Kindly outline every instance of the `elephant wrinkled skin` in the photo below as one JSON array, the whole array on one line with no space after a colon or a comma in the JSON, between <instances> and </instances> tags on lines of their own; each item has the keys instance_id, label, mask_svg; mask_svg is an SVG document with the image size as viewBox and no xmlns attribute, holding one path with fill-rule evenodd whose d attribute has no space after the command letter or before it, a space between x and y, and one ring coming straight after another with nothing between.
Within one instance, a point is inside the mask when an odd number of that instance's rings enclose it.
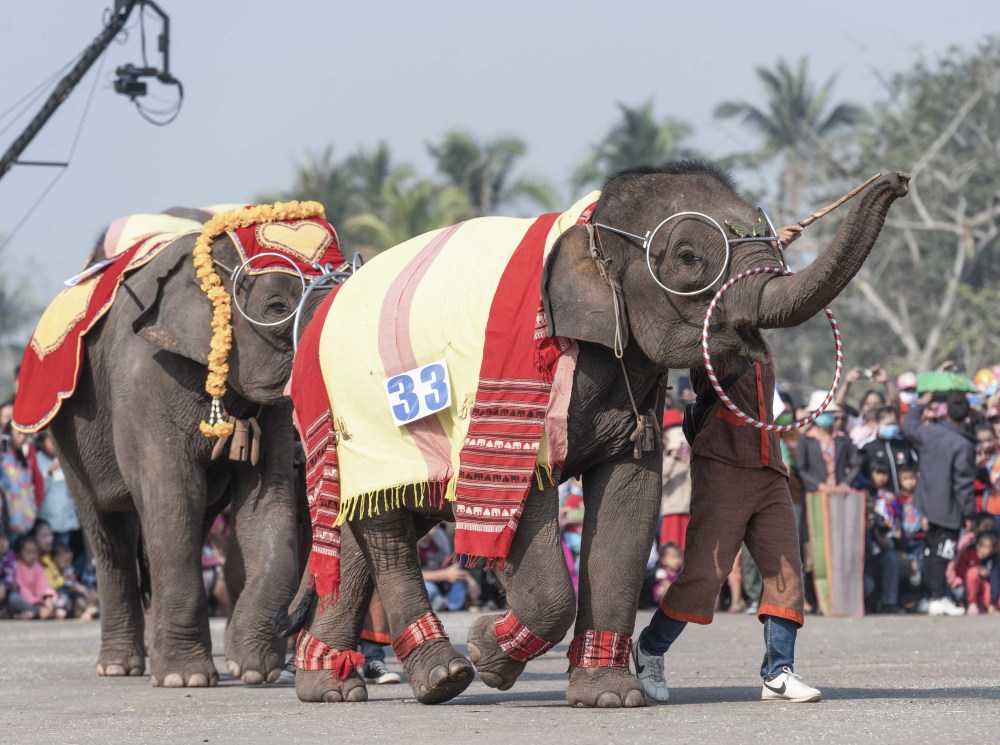
<instances>
[{"instance_id":1,"label":"elephant wrinkled skin","mask_svg":"<svg viewBox=\"0 0 1000 745\"><path fill-rule=\"evenodd\" d=\"M596 247L586 225L576 225L560 235L547 260L541 291L553 334L580 341L569 412L569 453L561 474L582 475L586 496L580 563L579 597L575 598L560 545L556 488L531 489L506 564L496 572L513 612L537 638L559 643L575 620L577 636L593 629L631 637L645 565L654 536L660 496L661 453L657 450L633 456L636 421L621 366L614 352L616 335L624 347L622 358L639 411L661 416L660 382L668 369L701 366L700 338L706 309L718 285L693 296L664 293L651 276L640 240L597 227ZM714 316L711 337L713 361L723 375L746 359L771 361L759 329L801 324L838 296L869 255L893 201L905 195L908 176L890 172L858 196L830 246L809 266L795 276L758 275L734 286ZM314 608L304 616L308 632L337 649L354 649L373 581L377 585L394 637L430 609L414 544L423 530L445 515L413 506L349 522L345 540L341 594L337 605L320 615ZM710 164L682 162L659 168L638 168L620 174L607 183L591 221L642 236L675 212L698 211L720 223L755 224L758 213L738 197L727 176ZM707 287L720 271L727 248L720 231L700 219L681 219L656 234L653 268L661 282L684 293ZM626 666L571 667L566 701L575 706L630 707L645 705L642 688ZM468 649L484 683L505 691L525 667L498 648L491 616L474 622L468 637ZM423 660L416 652L403 662L419 701L436 702L459 693L467 684L444 677L441 691L425 687L437 668L465 660L445 641ZM725 277L755 267L780 265L773 242L763 240L735 245ZM301 700L342 700L342 695L324 696L344 684L318 672L297 671L296 689ZM593 249L603 261L607 280L600 271Z\"/></svg>"},{"instance_id":2,"label":"elephant wrinkled skin","mask_svg":"<svg viewBox=\"0 0 1000 745\"><path fill-rule=\"evenodd\" d=\"M291 323L261 329L233 313L234 344L230 354L228 392L223 401L226 412L241 418L256 417L262 430L258 465L211 457L215 440L201 435L199 423L208 413L210 399L204 391L213 311L195 276L191 255L195 235L179 238L143 268L126 277L108 314L86 337L84 359L77 388L51 424L66 477L95 557L101 596L102 643L96 670L101 676L142 675L145 665L144 624L137 551L146 552L153 599L148 632L151 684L171 687L216 685L219 676L212 660L207 607L202 581L201 548L210 525L226 505L231 505L233 538L224 571L234 606L224 639L228 670L250 685L276 680L284 660L284 642L273 633L272 616L294 594L297 574L296 503L294 493L294 444L289 402L282 396L292 361ZM270 272L240 281L241 304L255 317L265 320L283 318L298 303L302 288L297 276ZM214 240L213 256L223 265L238 266L241 260L226 235Z\"/></svg>"}]
</instances>

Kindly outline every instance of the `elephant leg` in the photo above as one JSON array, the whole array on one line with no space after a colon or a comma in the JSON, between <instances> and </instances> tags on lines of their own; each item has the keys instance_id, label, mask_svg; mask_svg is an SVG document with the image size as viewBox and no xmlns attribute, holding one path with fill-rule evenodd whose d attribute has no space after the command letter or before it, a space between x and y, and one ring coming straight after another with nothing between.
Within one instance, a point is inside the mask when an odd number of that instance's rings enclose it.
<instances>
[{"instance_id":1,"label":"elephant leg","mask_svg":"<svg viewBox=\"0 0 1000 745\"><path fill-rule=\"evenodd\" d=\"M563 639L574 620L576 599L562 547L558 523L558 497L554 487L541 492L533 489L528 498L504 566L496 571L498 580L505 590L510 611L501 615L481 616L471 626L467 636L469 655L485 684L504 691L512 687L528 661L539 656Z\"/></svg>"},{"instance_id":2,"label":"elephant leg","mask_svg":"<svg viewBox=\"0 0 1000 745\"><path fill-rule=\"evenodd\" d=\"M349 523L371 570L388 617L395 651L408 677L415 696L419 702L427 704L440 703L451 699L467 688L474 676L472 665L453 648L436 616L432 611L423 579L416 546L417 539L414 516L406 510L397 509Z\"/></svg>"},{"instance_id":3,"label":"elephant leg","mask_svg":"<svg viewBox=\"0 0 1000 745\"><path fill-rule=\"evenodd\" d=\"M150 656L150 680L153 686L178 687L200 687L217 685L218 674L212 660L207 605L202 579L201 556L205 483L202 475L192 472L168 474L145 474L144 502L141 511L144 543L148 557L155 601L152 611L153 645Z\"/></svg>"},{"instance_id":4,"label":"elephant leg","mask_svg":"<svg viewBox=\"0 0 1000 745\"><path fill-rule=\"evenodd\" d=\"M285 658L285 641L274 632L274 619L279 610L287 606L295 593L297 581L297 545L294 496L289 489L271 487L264 493L258 493L258 488L249 488L241 482L232 503L232 521L233 569L228 569L230 558L227 556L227 582L231 577L235 583L230 587L232 610L225 634L226 667L231 674L248 684L254 685L278 680ZM263 481L253 480L263 490Z\"/></svg>"},{"instance_id":5,"label":"elephant leg","mask_svg":"<svg viewBox=\"0 0 1000 745\"><path fill-rule=\"evenodd\" d=\"M585 497L584 525L581 548L578 612L574 638L570 648L570 679L566 700L573 706L610 708L644 706L645 699L641 683L628 671L636 613L645 568L653 542L660 498L661 453L657 450L636 461L628 455L585 472L583 478Z\"/></svg>"},{"instance_id":6,"label":"elephant leg","mask_svg":"<svg viewBox=\"0 0 1000 745\"><path fill-rule=\"evenodd\" d=\"M101 647L96 668L98 676L139 676L145 672L144 615L139 592L138 560L139 524L137 514L125 512L98 512L97 496L74 458L67 453L60 460L96 565L100 596Z\"/></svg>"},{"instance_id":7,"label":"elephant leg","mask_svg":"<svg viewBox=\"0 0 1000 745\"><path fill-rule=\"evenodd\" d=\"M366 702L368 695L364 679L352 664L346 678L341 679L337 671L346 668L338 663L338 659L344 652L352 652L358 648L362 624L374 590L374 584L368 566L351 530L341 530L341 575L339 597L331 607L324 608L324 598L320 598L311 610L296 646L296 668L295 689L299 700L306 702ZM326 654L309 654L307 650L321 646ZM304 581L309 581L307 568Z\"/></svg>"}]
</instances>

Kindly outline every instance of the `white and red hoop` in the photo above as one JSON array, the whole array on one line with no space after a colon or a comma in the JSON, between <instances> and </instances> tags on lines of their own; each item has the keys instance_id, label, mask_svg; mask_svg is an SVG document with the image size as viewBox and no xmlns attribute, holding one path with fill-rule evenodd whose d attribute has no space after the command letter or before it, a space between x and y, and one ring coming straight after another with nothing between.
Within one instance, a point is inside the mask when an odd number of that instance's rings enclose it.
<instances>
[{"instance_id":1,"label":"white and red hoop","mask_svg":"<svg viewBox=\"0 0 1000 745\"><path fill-rule=\"evenodd\" d=\"M833 332L836 349L836 361L833 382L831 387L820 407L805 418L785 425L762 422L746 414L729 398L719 381L712 364L709 349L709 332L712 315L725 292L737 282L748 277L765 274L790 275L794 273L780 267L755 267L730 278L717 291L707 309L702 332L702 348L704 361L710 382L724 405L742 421L759 429L781 433L804 427L812 423L826 408L832 400L838 388L841 379L843 363L843 352L842 341L837 321L829 305L823 309L830 322Z\"/></svg>"}]
</instances>

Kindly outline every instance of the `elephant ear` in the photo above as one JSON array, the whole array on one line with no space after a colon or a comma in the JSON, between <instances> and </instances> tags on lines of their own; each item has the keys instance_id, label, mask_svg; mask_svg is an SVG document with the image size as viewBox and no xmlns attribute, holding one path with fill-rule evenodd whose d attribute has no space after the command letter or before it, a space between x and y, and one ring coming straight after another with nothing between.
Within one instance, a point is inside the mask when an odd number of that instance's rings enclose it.
<instances>
[{"instance_id":1,"label":"elephant ear","mask_svg":"<svg viewBox=\"0 0 1000 745\"><path fill-rule=\"evenodd\" d=\"M155 346L206 365L212 334L212 305L202 290L195 274L192 256L193 238L179 238L148 264L126 278L119 293L119 299L137 304L138 314L133 323L133 330L141 337Z\"/></svg>"},{"instance_id":2,"label":"elephant ear","mask_svg":"<svg viewBox=\"0 0 1000 745\"><path fill-rule=\"evenodd\" d=\"M613 291L607 280L602 276L596 260L591 252L591 243L587 226L575 225L563 233L550 251L542 274L542 292L543 306L549 321L551 335L598 343L611 349L615 348L616 324L620 326L620 343L623 348L628 343L628 328L624 301L617 288ZM614 293L617 298L618 311L616 316Z\"/></svg>"}]
</instances>

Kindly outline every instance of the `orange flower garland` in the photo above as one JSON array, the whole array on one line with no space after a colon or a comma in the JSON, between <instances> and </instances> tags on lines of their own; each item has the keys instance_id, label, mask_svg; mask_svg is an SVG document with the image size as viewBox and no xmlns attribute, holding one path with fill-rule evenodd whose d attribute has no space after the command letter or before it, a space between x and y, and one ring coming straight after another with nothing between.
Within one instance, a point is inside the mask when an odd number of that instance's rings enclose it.
<instances>
[{"instance_id":1,"label":"orange flower garland","mask_svg":"<svg viewBox=\"0 0 1000 745\"><path fill-rule=\"evenodd\" d=\"M253 206L225 212L215 216L204 225L193 249L193 259L197 277L201 282L201 287L213 305L212 340L207 362L209 371L204 389L212 396L211 410L208 420L200 422L200 431L207 437L224 437L232 434L234 427L226 419L223 413L221 399L225 393L228 370L228 355L232 345L232 300L215 269L211 253L213 239L226 231L262 224L315 217L325 220L325 212L322 205L314 201L292 202Z\"/></svg>"}]
</instances>

